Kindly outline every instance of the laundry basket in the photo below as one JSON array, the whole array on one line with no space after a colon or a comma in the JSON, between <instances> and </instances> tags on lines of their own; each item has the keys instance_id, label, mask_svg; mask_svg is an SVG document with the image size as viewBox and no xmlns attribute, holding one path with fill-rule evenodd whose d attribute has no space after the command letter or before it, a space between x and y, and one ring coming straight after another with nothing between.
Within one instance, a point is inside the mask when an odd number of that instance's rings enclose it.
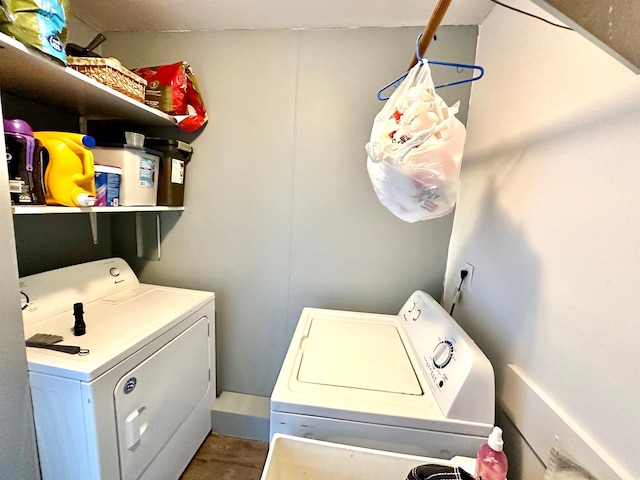
<instances>
[{"instance_id":1,"label":"laundry basket","mask_svg":"<svg viewBox=\"0 0 640 480\"><path fill-rule=\"evenodd\" d=\"M144 103L147 83L144 79L123 67L117 59L112 58L77 57L68 56L67 61L68 67L120 93L140 102Z\"/></svg>"},{"instance_id":2,"label":"laundry basket","mask_svg":"<svg viewBox=\"0 0 640 480\"><path fill-rule=\"evenodd\" d=\"M447 460L407 455L333 443L280 434L275 434L272 439L261 480L289 480L299 478L306 480L374 480L405 479L412 468L423 464L436 464L444 466L459 466L472 473L475 467L475 460L467 457L457 457Z\"/></svg>"}]
</instances>

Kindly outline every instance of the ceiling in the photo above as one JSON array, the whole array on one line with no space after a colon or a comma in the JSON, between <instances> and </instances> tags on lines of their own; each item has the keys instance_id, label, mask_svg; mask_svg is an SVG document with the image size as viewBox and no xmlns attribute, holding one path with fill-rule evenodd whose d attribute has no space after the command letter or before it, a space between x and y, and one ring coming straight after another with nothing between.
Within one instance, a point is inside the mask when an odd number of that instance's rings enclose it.
<instances>
[{"instance_id":1,"label":"ceiling","mask_svg":"<svg viewBox=\"0 0 640 480\"><path fill-rule=\"evenodd\" d=\"M418 26L426 24L436 4L436 0L325 0L312 2L300 0L70 0L71 13L101 32L118 31L203 31L237 29L280 29L303 28ZM494 5L490 0L453 0L441 24L445 25L476 25L482 22Z\"/></svg>"}]
</instances>

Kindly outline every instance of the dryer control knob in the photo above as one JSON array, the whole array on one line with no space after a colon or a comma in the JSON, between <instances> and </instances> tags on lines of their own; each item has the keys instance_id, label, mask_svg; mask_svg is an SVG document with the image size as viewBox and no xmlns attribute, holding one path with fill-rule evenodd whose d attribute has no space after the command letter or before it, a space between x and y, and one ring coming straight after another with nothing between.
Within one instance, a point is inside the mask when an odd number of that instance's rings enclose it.
<instances>
[{"instance_id":1,"label":"dryer control knob","mask_svg":"<svg viewBox=\"0 0 640 480\"><path fill-rule=\"evenodd\" d=\"M433 363L436 368L441 369L447 366L450 362L453 357L453 344L448 340L443 340L437 344L434 350L433 357Z\"/></svg>"},{"instance_id":2,"label":"dryer control knob","mask_svg":"<svg viewBox=\"0 0 640 480\"><path fill-rule=\"evenodd\" d=\"M114 277L118 277L120 274L119 268L113 267L109 269L109 274Z\"/></svg>"}]
</instances>

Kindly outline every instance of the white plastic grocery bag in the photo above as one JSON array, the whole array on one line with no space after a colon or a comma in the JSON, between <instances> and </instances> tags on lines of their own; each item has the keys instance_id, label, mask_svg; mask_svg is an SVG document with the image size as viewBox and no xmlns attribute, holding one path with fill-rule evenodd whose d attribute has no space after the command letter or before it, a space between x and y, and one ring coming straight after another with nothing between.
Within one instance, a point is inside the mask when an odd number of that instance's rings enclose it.
<instances>
[{"instance_id":1,"label":"white plastic grocery bag","mask_svg":"<svg viewBox=\"0 0 640 480\"><path fill-rule=\"evenodd\" d=\"M365 148L368 155L367 168L374 189L381 203L400 219L410 223L439 217L451 212L456 203L459 180L460 166L466 134L465 127L455 116L458 111L458 103L450 107L436 94L428 63L425 61L414 66L375 118L370 139Z\"/></svg>"}]
</instances>

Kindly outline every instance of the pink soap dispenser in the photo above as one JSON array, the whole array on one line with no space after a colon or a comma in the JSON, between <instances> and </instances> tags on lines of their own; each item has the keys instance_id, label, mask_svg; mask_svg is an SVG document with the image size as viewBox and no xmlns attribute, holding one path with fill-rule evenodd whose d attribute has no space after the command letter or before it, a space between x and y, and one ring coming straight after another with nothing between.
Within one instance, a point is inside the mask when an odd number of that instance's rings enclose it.
<instances>
[{"instance_id":1,"label":"pink soap dispenser","mask_svg":"<svg viewBox=\"0 0 640 480\"><path fill-rule=\"evenodd\" d=\"M487 442L480 447L477 454L475 477L476 480L506 480L508 465L508 461L503 449L502 429L498 427L494 427L493 431L488 438Z\"/></svg>"}]
</instances>

